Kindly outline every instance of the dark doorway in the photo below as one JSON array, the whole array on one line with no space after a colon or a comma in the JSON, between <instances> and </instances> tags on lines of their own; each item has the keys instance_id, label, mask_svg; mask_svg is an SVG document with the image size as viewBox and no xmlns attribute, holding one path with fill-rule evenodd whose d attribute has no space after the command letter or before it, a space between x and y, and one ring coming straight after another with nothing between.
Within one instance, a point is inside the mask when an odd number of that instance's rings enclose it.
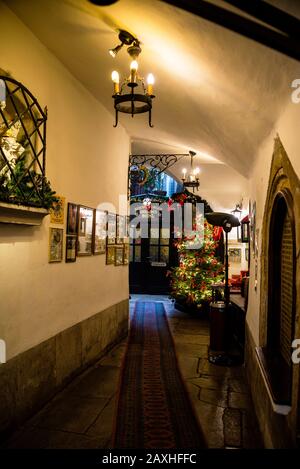
<instances>
[{"instance_id":1,"label":"dark doorway","mask_svg":"<svg viewBox=\"0 0 300 469\"><path fill-rule=\"evenodd\" d=\"M177 258L176 251L173 245L173 239L172 216L170 229L163 228L160 214L159 223L159 227L155 228L151 228L151 216L149 213L148 220L148 229L149 237L145 238L139 237L135 239L130 238L130 261L129 272L130 292L135 293L160 294L167 294L170 288L167 274L170 268L175 265Z\"/></svg>"},{"instance_id":2,"label":"dark doorway","mask_svg":"<svg viewBox=\"0 0 300 469\"><path fill-rule=\"evenodd\" d=\"M291 356L292 352L291 346L294 334L295 294L294 280L295 278L295 249L294 224L293 215L289 207L289 199L288 194L279 193L275 200L272 212L269 237L269 295L267 331L267 346L264 351L271 386L275 402L289 404L291 400L292 368Z\"/></svg>"}]
</instances>

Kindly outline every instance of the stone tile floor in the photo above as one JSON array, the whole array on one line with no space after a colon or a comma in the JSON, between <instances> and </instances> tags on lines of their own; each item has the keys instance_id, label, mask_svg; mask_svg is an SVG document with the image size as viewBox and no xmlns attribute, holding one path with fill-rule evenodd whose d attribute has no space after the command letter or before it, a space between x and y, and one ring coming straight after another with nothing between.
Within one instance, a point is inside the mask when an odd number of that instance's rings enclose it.
<instances>
[{"instance_id":1,"label":"stone tile floor","mask_svg":"<svg viewBox=\"0 0 300 469\"><path fill-rule=\"evenodd\" d=\"M173 304L166 296L140 295L132 295L131 304L131 314L136 300L164 301L175 343L180 368L196 412L203 430L209 448L253 448L262 447L257 425L244 376L243 367L226 368L213 365L208 362L209 326L208 322L200 318L191 317L174 309ZM114 413L120 368L126 345L124 340L95 365L87 370L73 381L20 429L1 447L10 448L110 448L113 428Z\"/></svg>"}]
</instances>

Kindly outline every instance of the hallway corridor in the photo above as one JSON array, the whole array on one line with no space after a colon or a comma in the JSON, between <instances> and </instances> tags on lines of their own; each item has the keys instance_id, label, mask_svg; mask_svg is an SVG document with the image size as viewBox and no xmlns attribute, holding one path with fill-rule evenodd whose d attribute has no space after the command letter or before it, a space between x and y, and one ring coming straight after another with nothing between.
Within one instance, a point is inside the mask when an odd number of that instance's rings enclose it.
<instances>
[{"instance_id":1,"label":"hallway corridor","mask_svg":"<svg viewBox=\"0 0 300 469\"><path fill-rule=\"evenodd\" d=\"M198 317L192 317L175 309L172 302L165 296L156 296L133 295L130 303L131 315L136 301L163 301L175 343L180 369L209 448L259 448L261 444L258 428L245 380L243 367L218 367L210 364L207 359L209 336L209 325L207 321ZM127 341L123 341L97 363L75 379L37 414L24 425L3 447L9 448L111 448L111 442L120 369Z\"/></svg>"}]
</instances>

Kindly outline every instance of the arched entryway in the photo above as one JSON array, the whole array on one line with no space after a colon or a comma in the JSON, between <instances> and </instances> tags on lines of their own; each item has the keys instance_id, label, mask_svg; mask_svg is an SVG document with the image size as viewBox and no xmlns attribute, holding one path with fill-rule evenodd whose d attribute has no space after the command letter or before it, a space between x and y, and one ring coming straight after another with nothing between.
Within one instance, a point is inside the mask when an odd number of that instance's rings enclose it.
<instances>
[{"instance_id":1,"label":"arched entryway","mask_svg":"<svg viewBox=\"0 0 300 469\"><path fill-rule=\"evenodd\" d=\"M295 306L295 233L294 216L292 206L292 196L288 190L284 190L276 195L271 216L269 239L269 261L267 336L267 340L265 350L268 363L272 389L276 403L291 404L292 382L292 363L291 359L292 349L292 343L294 336Z\"/></svg>"},{"instance_id":2,"label":"arched entryway","mask_svg":"<svg viewBox=\"0 0 300 469\"><path fill-rule=\"evenodd\" d=\"M292 166L279 137L276 137L263 221L261 256L261 291L259 318L259 345L256 349L260 368L264 379L264 386L259 376L257 386L265 396L266 404L261 411L261 419L268 424L268 430L278 445L288 446L297 444L299 429L300 416L299 397L300 393L299 380L299 365L292 363L292 343L294 339L300 337L300 323L296 313L299 306L300 263L298 255L300 244L300 226L298 222L300 214L300 201L299 196L300 182ZM252 398L256 399L254 389ZM281 430L279 435L279 426Z\"/></svg>"}]
</instances>

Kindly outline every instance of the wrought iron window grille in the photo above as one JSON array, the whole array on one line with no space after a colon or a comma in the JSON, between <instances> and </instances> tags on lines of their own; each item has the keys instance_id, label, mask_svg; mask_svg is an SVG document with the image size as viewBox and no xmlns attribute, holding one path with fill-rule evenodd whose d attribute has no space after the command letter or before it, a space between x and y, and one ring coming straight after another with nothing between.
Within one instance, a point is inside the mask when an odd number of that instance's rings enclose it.
<instances>
[{"instance_id":1,"label":"wrought iron window grille","mask_svg":"<svg viewBox=\"0 0 300 469\"><path fill-rule=\"evenodd\" d=\"M37 207L50 208L55 198L45 174L46 160L46 133L47 107L43 110L34 96L23 84L8 76L0 75L1 91L2 96L0 106L0 201L22 205Z\"/></svg>"}]
</instances>

